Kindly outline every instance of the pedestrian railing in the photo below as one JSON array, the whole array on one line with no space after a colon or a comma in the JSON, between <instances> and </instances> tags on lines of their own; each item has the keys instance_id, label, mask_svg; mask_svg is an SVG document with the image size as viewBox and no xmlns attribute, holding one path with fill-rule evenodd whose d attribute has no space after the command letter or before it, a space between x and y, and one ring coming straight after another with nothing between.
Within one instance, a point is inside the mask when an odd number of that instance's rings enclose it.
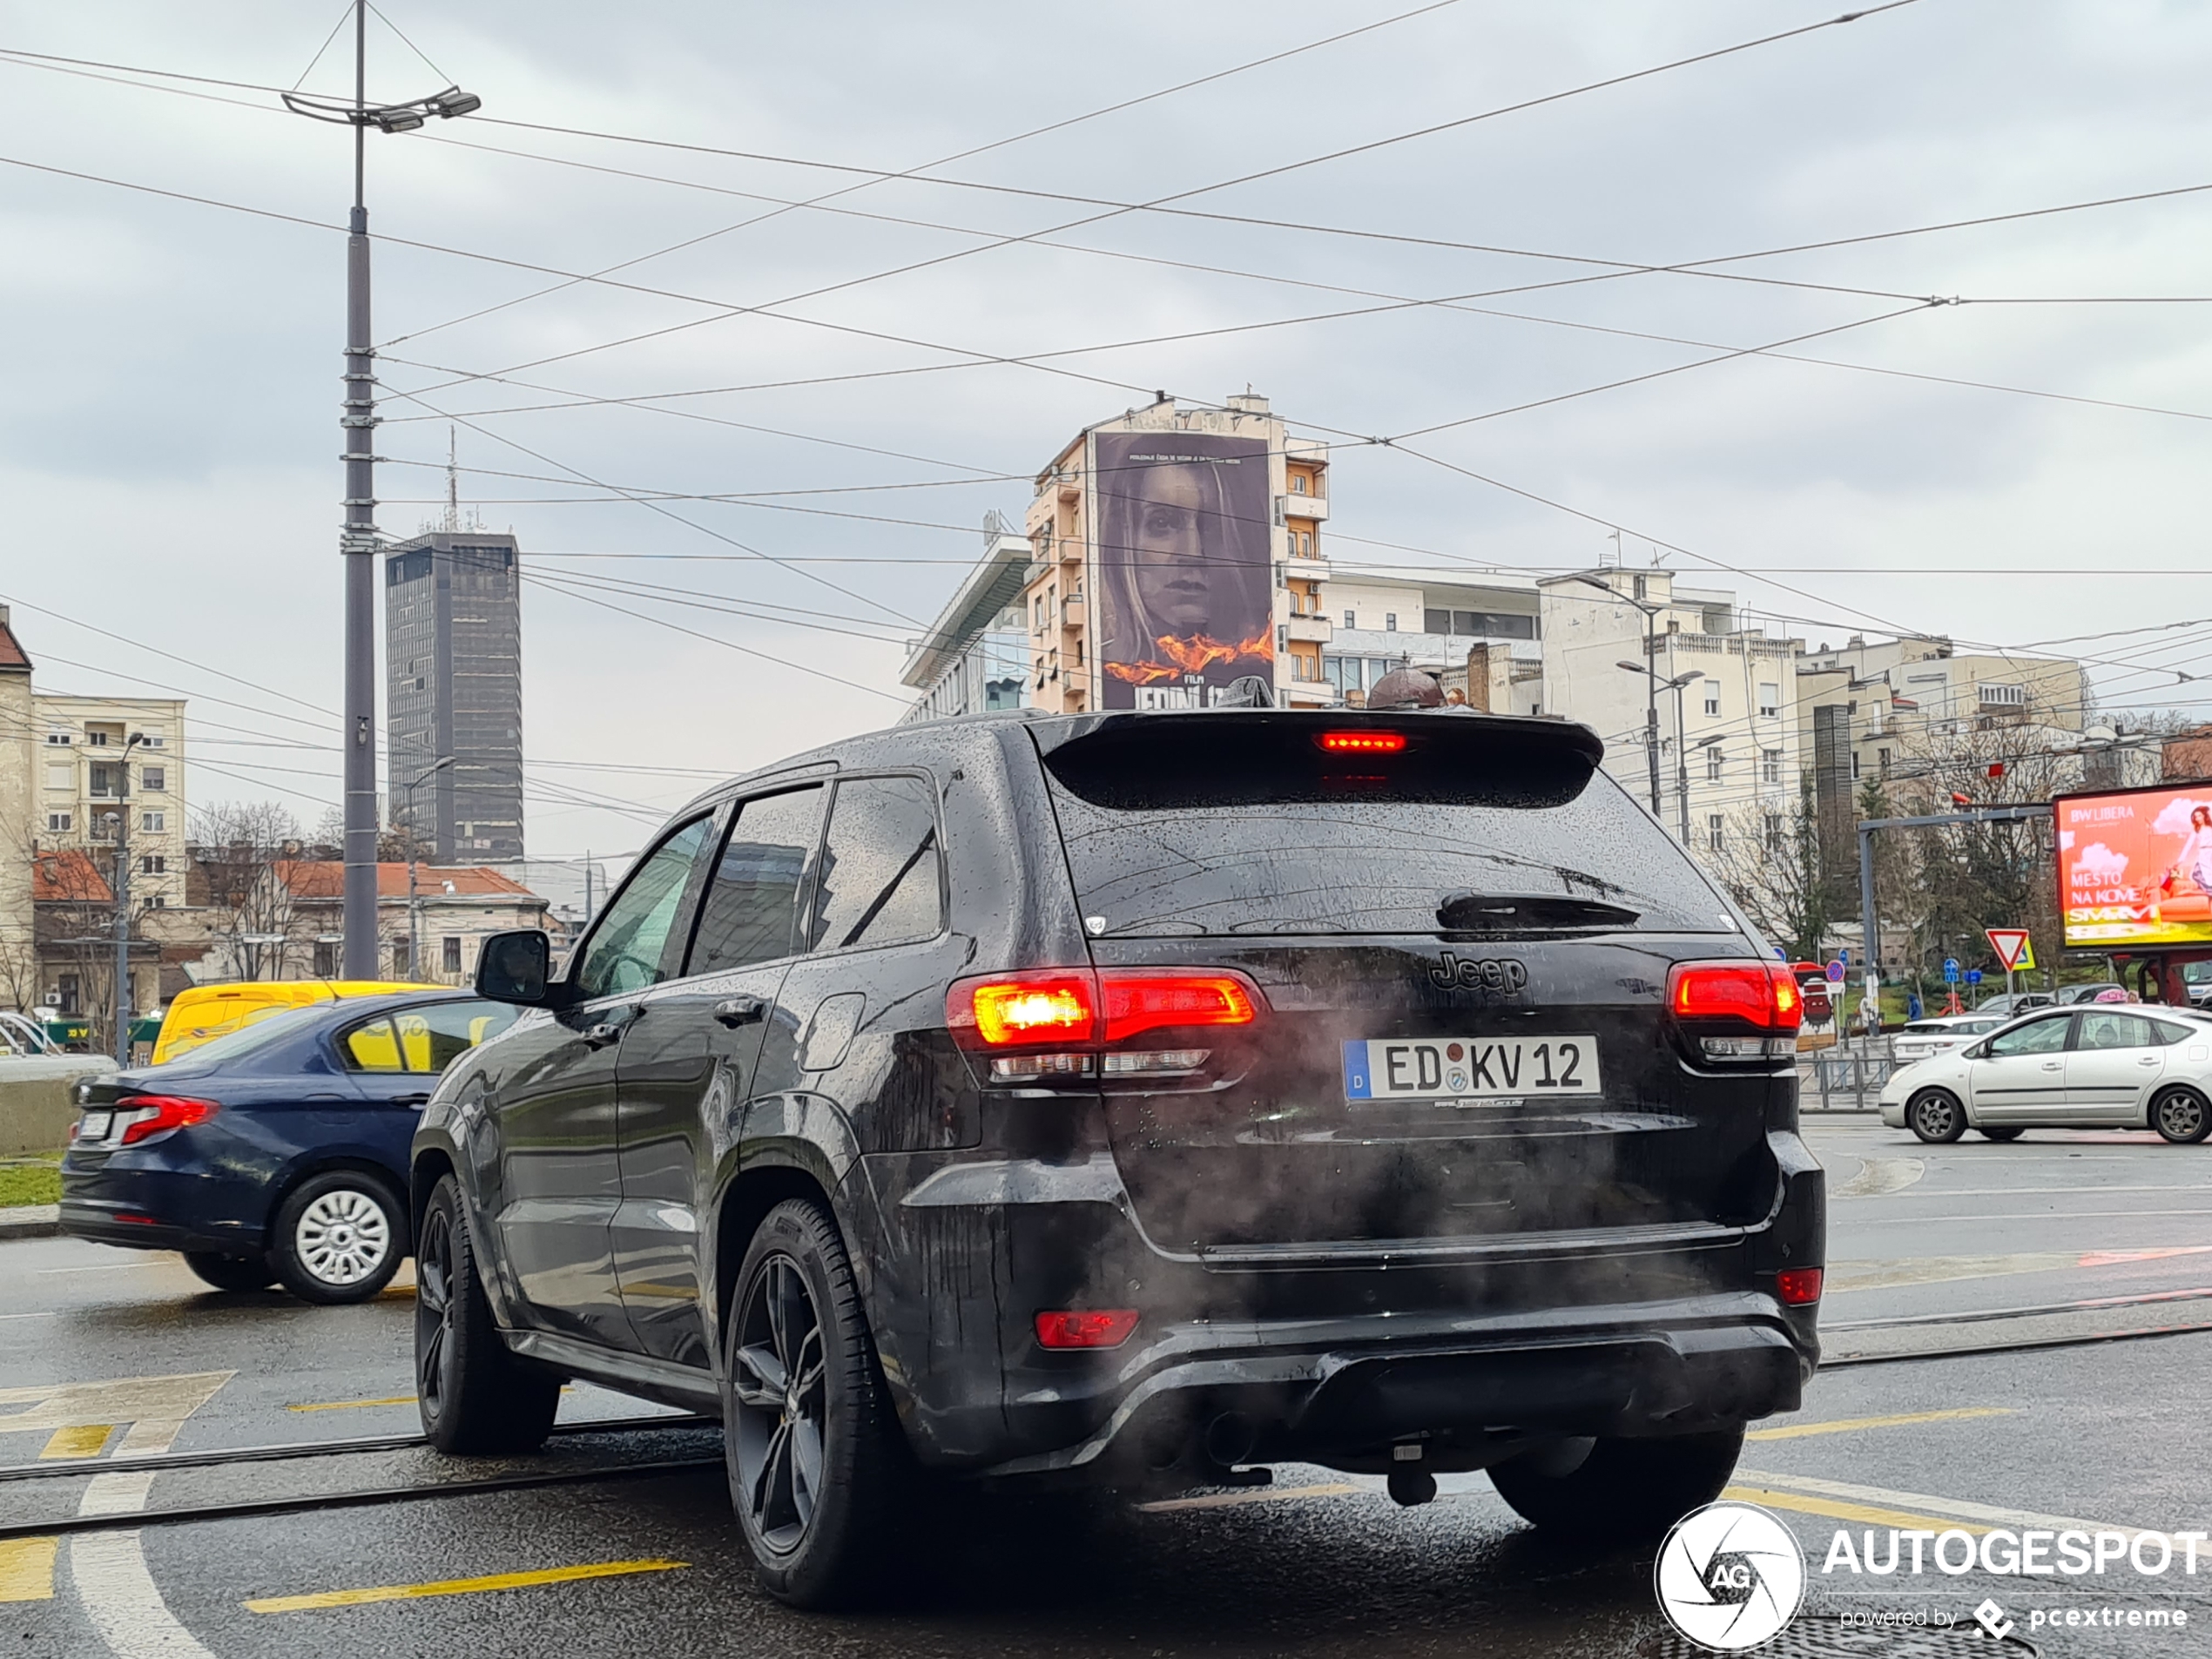
<instances>
[{"instance_id":1,"label":"pedestrian railing","mask_svg":"<svg viewBox=\"0 0 2212 1659\"><path fill-rule=\"evenodd\" d=\"M1799 1056L1800 1105L1805 1109L1875 1111L1880 1091L1897 1066L1889 1038L1846 1038L1833 1048Z\"/></svg>"}]
</instances>

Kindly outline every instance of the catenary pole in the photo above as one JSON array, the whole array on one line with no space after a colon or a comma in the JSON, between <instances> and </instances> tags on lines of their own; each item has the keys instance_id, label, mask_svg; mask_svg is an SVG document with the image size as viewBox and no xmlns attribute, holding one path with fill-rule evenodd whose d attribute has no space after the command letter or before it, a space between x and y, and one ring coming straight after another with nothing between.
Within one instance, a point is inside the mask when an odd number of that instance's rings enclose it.
<instances>
[{"instance_id":1,"label":"catenary pole","mask_svg":"<svg viewBox=\"0 0 2212 1659\"><path fill-rule=\"evenodd\" d=\"M374 980L378 964L374 646L374 564L379 541L375 523L373 445L375 418L370 296L370 253L365 199L366 81L366 0L355 0L354 192L347 236L347 327L341 425L345 437L346 502L341 546L345 598L343 737L344 763L343 970L348 980Z\"/></svg>"}]
</instances>

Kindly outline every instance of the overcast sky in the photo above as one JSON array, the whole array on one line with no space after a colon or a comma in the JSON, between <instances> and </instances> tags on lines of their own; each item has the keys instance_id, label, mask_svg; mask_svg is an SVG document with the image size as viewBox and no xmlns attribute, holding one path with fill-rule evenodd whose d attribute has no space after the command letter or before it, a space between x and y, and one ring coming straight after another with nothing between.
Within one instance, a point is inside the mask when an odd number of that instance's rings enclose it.
<instances>
[{"instance_id":1,"label":"overcast sky","mask_svg":"<svg viewBox=\"0 0 2212 1659\"><path fill-rule=\"evenodd\" d=\"M1624 272L1577 260L1667 265L2208 183L2212 8L2123 0L1935 0L1182 200L1182 208L1273 224L1132 212L1008 246L1111 208L1177 194L1835 17L1800 0L1467 0L941 167L941 182L871 179L1003 139L1411 11L1413 3L812 5L388 0L368 31L371 97L409 98L455 80L484 98L482 116L369 141L371 220L377 247L375 334L383 346L382 527L407 536L439 510L451 415L468 502L540 556L524 594L525 711L532 853L622 853L702 781L898 715L900 648L958 581L988 508L1020 518L1031 475L1078 428L1164 389L1201 401L1252 387L1304 431L1334 439L1334 557L1521 570L1595 563L1620 525L1630 562L1665 556L1816 642L1892 625L2015 646L2212 614L2202 450L2212 436L2212 307L2107 301L2212 295L2212 192L1727 264L1720 275ZM0 155L287 219L0 165L0 586L47 690L179 689L193 699L194 800L281 797L310 824L337 798L339 428L347 133L280 112L269 93L179 81L151 90L0 60ZM290 87L341 17L337 0L37 5L10 0L0 48ZM2107 706L2186 706L2197 687L2134 664L2203 665L2203 625L2086 640ZM1827 363L1744 356L1385 446L1363 443L1835 327L1789 350ZM307 91L350 91L349 31L306 75ZM642 505L610 489L762 498ZM501 122L664 140L651 146Z\"/></svg>"}]
</instances>

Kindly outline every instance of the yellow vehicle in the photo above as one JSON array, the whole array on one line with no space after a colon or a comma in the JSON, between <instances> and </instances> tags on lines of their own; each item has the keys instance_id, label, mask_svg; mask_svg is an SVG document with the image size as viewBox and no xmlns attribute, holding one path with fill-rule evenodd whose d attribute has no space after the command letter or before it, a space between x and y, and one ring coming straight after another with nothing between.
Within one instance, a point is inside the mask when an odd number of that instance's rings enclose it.
<instances>
[{"instance_id":1,"label":"yellow vehicle","mask_svg":"<svg viewBox=\"0 0 2212 1659\"><path fill-rule=\"evenodd\" d=\"M276 1011L321 1004L347 997L445 988L407 982L316 981L251 982L194 986L180 993L171 1001L152 1056L152 1064L160 1065Z\"/></svg>"}]
</instances>

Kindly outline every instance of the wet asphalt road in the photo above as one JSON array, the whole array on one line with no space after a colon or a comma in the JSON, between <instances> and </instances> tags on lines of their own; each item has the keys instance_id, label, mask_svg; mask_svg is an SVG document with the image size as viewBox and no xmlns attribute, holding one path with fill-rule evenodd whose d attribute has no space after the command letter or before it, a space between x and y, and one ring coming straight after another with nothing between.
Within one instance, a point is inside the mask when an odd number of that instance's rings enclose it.
<instances>
[{"instance_id":1,"label":"wet asphalt road","mask_svg":"<svg viewBox=\"0 0 2212 1659\"><path fill-rule=\"evenodd\" d=\"M1450 1478L1434 1505L1399 1510L1369 1480L1286 1467L1273 1487L1153 1510L1076 1499L961 1507L939 1530L948 1556L932 1584L897 1610L853 1617L791 1615L752 1588L718 1471L144 1530L138 1541L0 1547L0 1656L615 1654L1076 1656L1673 1653L1651 1595L1649 1554L1587 1555L1547 1545L1508 1512L1480 1475ZM2194 1628L2038 1630L2046 1654L2212 1654L2212 1549L2198 1573L2027 1580L1982 1573L1878 1578L1820 1570L1836 1531L1920 1526L2212 1528L2204 1401L2212 1335L2197 1335L1838 1368L1817 1379L1800 1414L1758 1425L1737 1477L1794 1528L1811 1556L1809 1608L1922 1610L1964 1622L1989 1596L2027 1634L2030 1611L2184 1609ZM1831 1294L1823 1310L1832 1352L2212 1320L2212 1296L2019 1321L1883 1326L1878 1322L2212 1288L2212 1148L2174 1149L2142 1136L2033 1135L2016 1144L1927 1147L1854 1120L1811 1130L1831 1180ZM173 1258L39 1240L0 1245L0 1464L26 1464L72 1432L78 1453L172 1437L178 1451L413 1432L407 1290L351 1310L206 1291ZM0 1484L0 1520L370 1488L454 1477L455 1467L413 1448L307 1462L159 1473ZM563 1435L543 1457L499 1468L591 1467L716 1453L711 1431ZM249 1608L271 1599L613 1565L610 1575L289 1610ZM1803 1620L1773 1651L1995 1652L1980 1638L1886 1634L1841 1647L1827 1626ZM581 1387L563 1401L563 1421L640 1418L657 1409Z\"/></svg>"}]
</instances>

